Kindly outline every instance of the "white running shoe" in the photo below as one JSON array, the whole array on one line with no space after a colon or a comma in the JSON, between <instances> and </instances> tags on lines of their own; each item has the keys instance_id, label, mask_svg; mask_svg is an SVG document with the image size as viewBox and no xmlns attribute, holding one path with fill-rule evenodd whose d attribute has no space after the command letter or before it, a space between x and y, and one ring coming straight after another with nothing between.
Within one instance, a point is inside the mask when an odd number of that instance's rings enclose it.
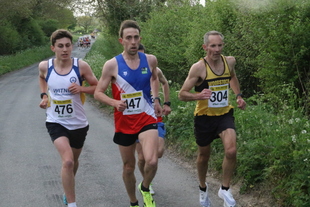
<instances>
[{"instance_id":1,"label":"white running shoe","mask_svg":"<svg viewBox=\"0 0 310 207\"><path fill-rule=\"evenodd\" d=\"M224 200L224 207L235 207L236 203L236 202L231 193L230 189L228 190L222 190L222 188L220 188L218 192L218 196L222 199Z\"/></svg>"},{"instance_id":2,"label":"white running shoe","mask_svg":"<svg viewBox=\"0 0 310 207\"><path fill-rule=\"evenodd\" d=\"M203 207L211 207L211 202L208 196L208 186L206 182L206 192L199 190L200 200L199 198L200 202L200 205Z\"/></svg>"},{"instance_id":3,"label":"white running shoe","mask_svg":"<svg viewBox=\"0 0 310 207\"><path fill-rule=\"evenodd\" d=\"M149 189L152 196L153 194L154 196L155 192L152 187L152 182L149 186Z\"/></svg>"}]
</instances>

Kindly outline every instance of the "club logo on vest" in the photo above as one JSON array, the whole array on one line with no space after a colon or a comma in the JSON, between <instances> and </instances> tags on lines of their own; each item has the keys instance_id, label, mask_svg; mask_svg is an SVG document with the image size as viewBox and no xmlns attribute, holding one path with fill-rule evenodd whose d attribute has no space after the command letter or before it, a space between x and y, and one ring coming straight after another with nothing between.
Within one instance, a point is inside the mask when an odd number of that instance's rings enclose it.
<instances>
[{"instance_id":1,"label":"club logo on vest","mask_svg":"<svg viewBox=\"0 0 310 207\"><path fill-rule=\"evenodd\" d=\"M144 67L142 68L141 69L141 73L143 74L147 74L148 72L148 68Z\"/></svg>"},{"instance_id":2,"label":"club logo on vest","mask_svg":"<svg viewBox=\"0 0 310 207\"><path fill-rule=\"evenodd\" d=\"M76 77L71 77L70 80L71 83L76 83L77 80Z\"/></svg>"}]
</instances>

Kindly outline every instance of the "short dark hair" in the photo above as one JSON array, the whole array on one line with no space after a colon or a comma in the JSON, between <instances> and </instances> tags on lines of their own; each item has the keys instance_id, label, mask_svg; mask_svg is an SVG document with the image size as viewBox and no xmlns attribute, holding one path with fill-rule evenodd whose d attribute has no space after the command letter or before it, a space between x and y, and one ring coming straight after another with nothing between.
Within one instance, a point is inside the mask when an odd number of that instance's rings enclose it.
<instances>
[{"instance_id":1,"label":"short dark hair","mask_svg":"<svg viewBox=\"0 0 310 207\"><path fill-rule=\"evenodd\" d=\"M140 43L138 49L139 50L144 50L145 52L145 48L144 45Z\"/></svg>"},{"instance_id":2,"label":"short dark hair","mask_svg":"<svg viewBox=\"0 0 310 207\"><path fill-rule=\"evenodd\" d=\"M120 28L119 33L119 37L122 38L123 36L123 30L127 28L133 28L138 29L138 30L140 34L141 30L140 27L136 21L132 20L126 20L122 22Z\"/></svg>"},{"instance_id":3,"label":"short dark hair","mask_svg":"<svg viewBox=\"0 0 310 207\"><path fill-rule=\"evenodd\" d=\"M55 31L54 31L51 36L50 39L52 45L54 46L56 41L56 40L66 37L70 39L72 44L73 37L72 34L68 31L64 29L59 29Z\"/></svg>"}]
</instances>

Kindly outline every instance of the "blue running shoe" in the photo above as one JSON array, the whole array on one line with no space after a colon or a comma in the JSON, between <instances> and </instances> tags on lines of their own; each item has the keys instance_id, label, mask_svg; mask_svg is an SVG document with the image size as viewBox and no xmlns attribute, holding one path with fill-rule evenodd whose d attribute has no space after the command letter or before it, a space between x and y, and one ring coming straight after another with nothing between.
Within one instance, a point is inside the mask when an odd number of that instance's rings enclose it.
<instances>
[{"instance_id":1,"label":"blue running shoe","mask_svg":"<svg viewBox=\"0 0 310 207\"><path fill-rule=\"evenodd\" d=\"M67 195L63 194L63 203L66 205L68 205L67 198L66 200L66 196Z\"/></svg>"}]
</instances>

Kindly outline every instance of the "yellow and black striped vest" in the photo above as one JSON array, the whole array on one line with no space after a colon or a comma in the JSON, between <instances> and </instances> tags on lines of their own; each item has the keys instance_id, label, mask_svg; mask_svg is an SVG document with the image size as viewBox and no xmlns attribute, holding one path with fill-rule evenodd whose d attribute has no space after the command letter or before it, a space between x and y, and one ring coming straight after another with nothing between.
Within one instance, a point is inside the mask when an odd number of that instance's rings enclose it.
<instances>
[{"instance_id":1,"label":"yellow and black striped vest","mask_svg":"<svg viewBox=\"0 0 310 207\"><path fill-rule=\"evenodd\" d=\"M216 75L211 69L211 68L204 58L206 69L206 77L204 81L200 85L195 87L195 92L200 93L203 89L207 88L212 90L212 95L210 99L202 100L197 100L196 107L194 113L195 116L207 115L210 116L219 116L228 113L233 106L229 104L229 92L231 76L229 68L225 57L222 54L221 56L224 63L224 72L220 75Z\"/></svg>"}]
</instances>

